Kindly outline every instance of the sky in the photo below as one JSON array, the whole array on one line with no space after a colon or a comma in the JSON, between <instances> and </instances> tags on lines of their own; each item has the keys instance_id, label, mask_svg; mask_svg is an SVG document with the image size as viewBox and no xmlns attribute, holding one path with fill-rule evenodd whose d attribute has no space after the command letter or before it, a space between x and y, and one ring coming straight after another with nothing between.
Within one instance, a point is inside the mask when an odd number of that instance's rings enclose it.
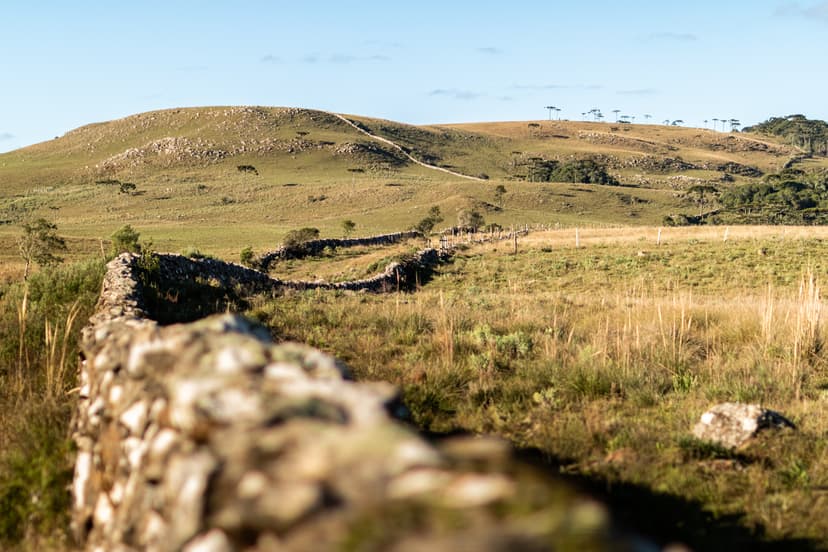
<instances>
[{"instance_id":1,"label":"sky","mask_svg":"<svg viewBox=\"0 0 828 552\"><path fill-rule=\"evenodd\" d=\"M550 105L559 108L554 118L582 119L585 112L598 107L612 121L616 109L640 122L683 121L686 126L711 127L713 119L738 119L746 126L776 116L800 113L812 118L828 119L828 1L746 0L588 0L432 1L175 0L91 1L4 0L0 18L0 153L52 138L80 126L156 109L217 105L295 106L383 118L414 124L547 119Z\"/></svg>"}]
</instances>

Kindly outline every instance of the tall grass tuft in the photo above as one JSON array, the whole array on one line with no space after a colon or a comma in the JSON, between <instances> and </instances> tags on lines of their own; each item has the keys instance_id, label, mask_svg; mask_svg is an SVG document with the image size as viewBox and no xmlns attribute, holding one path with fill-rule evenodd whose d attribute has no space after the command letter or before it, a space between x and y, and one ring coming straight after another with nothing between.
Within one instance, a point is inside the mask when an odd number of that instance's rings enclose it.
<instances>
[{"instance_id":1,"label":"tall grass tuft","mask_svg":"<svg viewBox=\"0 0 828 552\"><path fill-rule=\"evenodd\" d=\"M790 378L794 389L796 398L800 398L803 384L808 375L808 370L812 365L823 345L823 340L820 325L821 307L820 290L812 271L809 269L800 282L797 305L796 319L794 329L794 335Z\"/></svg>"},{"instance_id":2,"label":"tall grass tuft","mask_svg":"<svg viewBox=\"0 0 828 552\"><path fill-rule=\"evenodd\" d=\"M45 364L46 377L45 392L48 398L53 399L64 392L67 372L67 353L75 338L73 331L75 322L80 311L78 301L74 302L68 310L61 334L59 323L51 323L47 318L44 323L45 349L46 353Z\"/></svg>"},{"instance_id":3,"label":"tall grass tuft","mask_svg":"<svg viewBox=\"0 0 828 552\"><path fill-rule=\"evenodd\" d=\"M99 293L104 269L104 261L97 259L47 269L33 274L27 282L12 283L0 286L0 549L38 550L45 549L66 549L68 545L69 485L73 461L69 425L74 405L67 390L75 384L74 360L78 354L77 338L82 324L91 315Z\"/></svg>"},{"instance_id":4,"label":"tall grass tuft","mask_svg":"<svg viewBox=\"0 0 828 552\"><path fill-rule=\"evenodd\" d=\"M15 377L12 383L12 387L15 394L21 395L23 393L26 383L24 375L28 370L30 365L29 358L29 350L26 346L26 341L27 325L29 309L29 291L28 286L24 284L24 290L23 297L16 309L18 326L18 344L17 367Z\"/></svg>"}]
</instances>

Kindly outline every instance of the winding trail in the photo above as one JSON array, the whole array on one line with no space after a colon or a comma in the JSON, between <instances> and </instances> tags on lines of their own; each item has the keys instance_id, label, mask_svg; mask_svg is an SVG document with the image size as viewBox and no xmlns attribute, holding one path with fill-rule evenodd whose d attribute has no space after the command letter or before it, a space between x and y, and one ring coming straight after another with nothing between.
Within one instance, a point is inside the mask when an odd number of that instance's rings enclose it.
<instances>
[{"instance_id":1,"label":"winding trail","mask_svg":"<svg viewBox=\"0 0 828 552\"><path fill-rule=\"evenodd\" d=\"M487 181L484 179L456 172L449 169L426 163L417 159L408 153L403 147L392 141L383 137L373 134L362 128L344 116L340 114L332 112L327 112L331 115L336 117L363 134L375 140L390 146L401 152L406 158L416 164L426 168L443 172L457 177L482 182Z\"/></svg>"}]
</instances>

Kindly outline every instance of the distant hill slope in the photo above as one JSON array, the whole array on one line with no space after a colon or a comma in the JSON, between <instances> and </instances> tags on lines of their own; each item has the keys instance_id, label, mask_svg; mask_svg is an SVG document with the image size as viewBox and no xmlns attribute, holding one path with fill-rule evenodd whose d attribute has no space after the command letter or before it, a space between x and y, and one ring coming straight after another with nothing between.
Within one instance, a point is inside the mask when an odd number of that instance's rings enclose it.
<instances>
[{"instance_id":1,"label":"distant hill slope","mask_svg":"<svg viewBox=\"0 0 828 552\"><path fill-rule=\"evenodd\" d=\"M561 121L503 122L417 126L356 115L337 115L317 110L271 107L203 107L155 111L77 128L56 139L0 155L0 244L12 244L21 222L41 215L96 245L124 223L145 230L168 250L205 241L235 250L245 243L273 248L285 231L308 225L319 227L325 236L339 236L343 218L354 220L360 233L403 230L415 224L437 205L452 225L459 210L479 209L488 221L505 224L536 222L571 225L592 224L661 224L671 213L698 213L712 208L712 193L693 199L691 190L716 188L715 195L736 186L762 183L765 177L795 162L812 171L821 168L825 159L801 159L803 151L781 137L656 125ZM553 182L578 173L571 167L586 162L608 176L589 185ZM412 162L408 158L473 178L464 178Z\"/></svg>"},{"instance_id":2,"label":"distant hill slope","mask_svg":"<svg viewBox=\"0 0 828 552\"><path fill-rule=\"evenodd\" d=\"M397 150L367 137L328 112L292 108L250 107L210 107L166 110L144 113L108 122L92 124L67 132L64 136L0 156L0 181L7 191L46 181L79 182L97 178L129 178L160 170L197 170L251 163L291 165L285 161L304 157L333 171L384 169L405 171L410 163ZM418 160L481 178L525 179L525 166L530 159L559 160L589 157L603 163L634 184L655 179L654 187L670 185L661 176L699 170L750 176L779 170L797 150L777 139L756 135L719 133L707 130L665 126L555 121L416 126L358 116L346 116L359 127L395 142Z\"/></svg>"}]
</instances>

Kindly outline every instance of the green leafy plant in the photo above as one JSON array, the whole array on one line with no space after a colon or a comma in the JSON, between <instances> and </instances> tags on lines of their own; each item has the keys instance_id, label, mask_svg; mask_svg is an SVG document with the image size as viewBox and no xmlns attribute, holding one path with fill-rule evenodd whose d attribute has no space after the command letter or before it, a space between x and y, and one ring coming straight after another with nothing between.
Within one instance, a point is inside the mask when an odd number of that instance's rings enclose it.
<instances>
[{"instance_id":1,"label":"green leafy plant","mask_svg":"<svg viewBox=\"0 0 828 552\"><path fill-rule=\"evenodd\" d=\"M18 243L19 251L25 262L24 280L28 279L31 263L33 262L41 266L47 266L60 263L64 260L54 253L67 250L65 240L57 234L57 226L42 217L33 222L23 225L23 234Z\"/></svg>"},{"instance_id":2,"label":"green leafy plant","mask_svg":"<svg viewBox=\"0 0 828 552\"><path fill-rule=\"evenodd\" d=\"M341 225L345 239L346 238L350 237L353 233L356 227L356 223L349 219L345 219L347 220L342 221Z\"/></svg>"},{"instance_id":3,"label":"green leafy plant","mask_svg":"<svg viewBox=\"0 0 828 552\"><path fill-rule=\"evenodd\" d=\"M427 216L420 220L413 228L424 236L430 235L435 225L444 220L441 213L439 206L432 206L429 210Z\"/></svg>"},{"instance_id":4,"label":"green leafy plant","mask_svg":"<svg viewBox=\"0 0 828 552\"><path fill-rule=\"evenodd\" d=\"M307 242L318 238L320 233L318 228L310 227L301 228L289 231L284 237L282 242L284 247L289 248L296 248L300 247Z\"/></svg>"},{"instance_id":5,"label":"green leafy plant","mask_svg":"<svg viewBox=\"0 0 828 552\"><path fill-rule=\"evenodd\" d=\"M140 253L142 248L141 244L139 243L140 233L134 229L131 225L127 224L115 231L111 236L112 241L111 256L114 257L125 252L136 253Z\"/></svg>"},{"instance_id":6,"label":"green leafy plant","mask_svg":"<svg viewBox=\"0 0 828 552\"><path fill-rule=\"evenodd\" d=\"M241 250L240 255L240 262L245 266L250 267L254 267L256 263L256 259L255 254L251 246L247 246Z\"/></svg>"}]
</instances>

